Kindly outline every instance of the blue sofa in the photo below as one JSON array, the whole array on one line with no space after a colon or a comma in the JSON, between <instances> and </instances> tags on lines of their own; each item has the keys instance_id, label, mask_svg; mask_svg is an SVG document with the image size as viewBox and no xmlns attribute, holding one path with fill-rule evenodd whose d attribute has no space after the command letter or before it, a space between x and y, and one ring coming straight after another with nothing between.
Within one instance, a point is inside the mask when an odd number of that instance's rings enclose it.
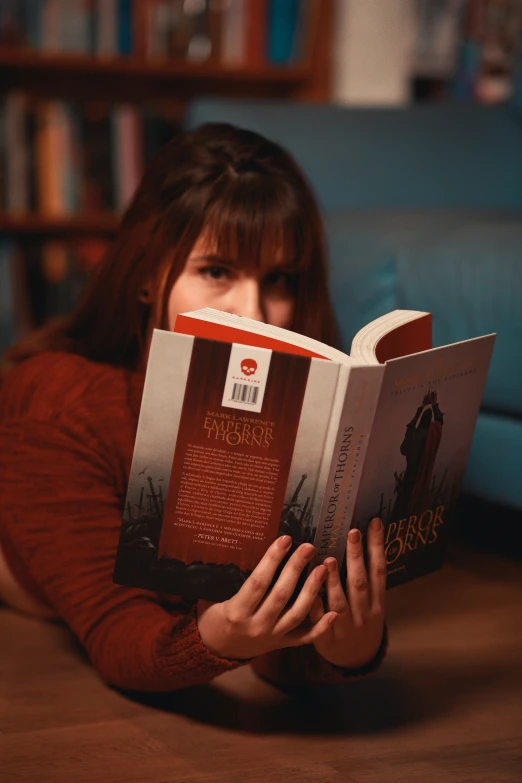
<instances>
[{"instance_id":1,"label":"blue sofa","mask_svg":"<svg viewBox=\"0 0 522 783\"><path fill-rule=\"evenodd\" d=\"M363 109L260 101L198 100L189 105L185 125L190 128L208 121L224 121L257 131L288 147L309 177L323 210L329 247L332 297L345 346L348 350L353 335L366 322L394 308L426 309L434 314L434 345L466 339L482 333L499 333L466 473L464 490L472 496L522 510L522 77L510 105L491 107L459 104L415 106L402 109Z\"/></svg>"}]
</instances>

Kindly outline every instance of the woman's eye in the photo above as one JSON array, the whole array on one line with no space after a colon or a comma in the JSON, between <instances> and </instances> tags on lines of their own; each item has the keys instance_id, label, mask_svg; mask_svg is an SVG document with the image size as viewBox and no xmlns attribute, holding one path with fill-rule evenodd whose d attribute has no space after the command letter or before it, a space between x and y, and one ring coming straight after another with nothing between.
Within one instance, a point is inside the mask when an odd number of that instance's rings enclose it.
<instances>
[{"instance_id":1,"label":"woman's eye","mask_svg":"<svg viewBox=\"0 0 522 783\"><path fill-rule=\"evenodd\" d=\"M290 273L278 271L274 271L267 275L265 279L265 284L270 287L274 287L291 288L294 278Z\"/></svg>"},{"instance_id":2,"label":"woman's eye","mask_svg":"<svg viewBox=\"0 0 522 783\"><path fill-rule=\"evenodd\" d=\"M229 275L229 271L226 267L216 266L205 266L207 267L202 267L199 271L202 276L209 278L213 280L221 280Z\"/></svg>"}]
</instances>

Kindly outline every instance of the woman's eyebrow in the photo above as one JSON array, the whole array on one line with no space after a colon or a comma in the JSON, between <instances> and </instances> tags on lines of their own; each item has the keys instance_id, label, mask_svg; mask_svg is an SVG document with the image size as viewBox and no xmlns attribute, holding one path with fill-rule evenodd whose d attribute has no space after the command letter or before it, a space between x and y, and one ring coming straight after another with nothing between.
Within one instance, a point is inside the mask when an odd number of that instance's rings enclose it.
<instances>
[{"instance_id":1,"label":"woman's eyebrow","mask_svg":"<svg viewBox=\"0 0 522 783\"><path fill-rule=\"evenodd\" d=\"M225 258L217 254L200 254L202 255L192 256L190 259L191 262L198 263L202 263L200 262L219 264L234 267L238 265L231 259Z\"/></svg>"}]
</instances>

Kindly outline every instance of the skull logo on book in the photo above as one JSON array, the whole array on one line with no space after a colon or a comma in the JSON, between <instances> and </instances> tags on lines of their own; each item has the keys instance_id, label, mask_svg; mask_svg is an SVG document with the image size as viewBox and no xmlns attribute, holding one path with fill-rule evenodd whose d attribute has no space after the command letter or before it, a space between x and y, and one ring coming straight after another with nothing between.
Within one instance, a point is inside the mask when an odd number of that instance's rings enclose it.
<instances>
[{"instance_id":1,"label":"skull logo on book","mask_svg":"<svg viewBox=\"0 0 522 783\"><path fill-rule=\"evenodd\" d=\"M241 370L244 375L250 376L256 373L257 367L257 363L255 360L247 358L247 359L242 360L241 365Z\"/></svg>"}]
</instances>

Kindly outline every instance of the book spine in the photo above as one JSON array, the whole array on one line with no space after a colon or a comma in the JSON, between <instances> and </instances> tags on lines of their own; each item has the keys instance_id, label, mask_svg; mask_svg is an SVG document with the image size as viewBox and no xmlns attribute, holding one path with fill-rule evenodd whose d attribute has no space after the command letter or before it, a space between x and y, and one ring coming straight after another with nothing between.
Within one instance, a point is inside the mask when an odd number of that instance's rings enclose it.
<instances>
[{"instance_id":1,"label":"book spine","mask_svg":"<svg viewBox=\"0 0 522 783\"><path fill-rule=\"evenodd\" d=\"M46 51L58 51L60 44L60 4L59 0L46 0L42 8L41 23L41 48Z\"/></svg>"},{"instance_id":2,"label":"book spine","mask_svg":"<svg viewBox=\"0 0 522 783\"><path fill-rule=\"evenodd\" d=\"M5 212L7 208L6 197L6 160L7 156L6 143L5 112L5 99L3 95L0 99L0 213Z\"/></svg>"},{"instance_id":3,"label":"book spine","mask_svg":"<svg viewBox=\"0 0 522 783\"><path fill-rule=\"evenodd\" d=\"M61 0L59 11L59 41L60 51L65 52L88 53L89 49L89 15L88 0Z\"/></svg>"},{"instance_id":4,"label":"book spine","mask_svg":"<svg viewBox=\"0 0 522 783\"><path fill-rule=\"evenodd\" d=\"M117 30L118 52L123 55L128 55L132 54L133 46L133 5L132 0L118 0L117 7Z\"/></svg>"},{"instance_id":5,"label":"book spine","mask_svg":"<svg viewBox=\"0 0 522 783\"><path fill-rule=\"evenodd\" d=\"M41 45L41 35L42 13L43 4L42 0L26 0L27 26L27 45L33 49L38 49Z\"/></svg>"},{"instance_id":6,"label":"book spine","mask_svg":"<svg viewBox=\"0 0 522 783\"><path fill-rule=\"evenodd\" d=\"M137 108L131 107L130 129L131 143L131 150L130 169L131 173L130 180L130 192L129 203L134 196L137 190L144 172L144 152L143 123L141 113Z\"/></svg>"},{"instance_id":7,"label":"book spine","mask_svg":"<svg viewBox=\"0 0 522 783\"><path fill-rule=\"evenodd\" d=\"M64 213L64 205L62 189L63 176L62 141L60 130L60 109L57 101L46 101L40 105L38 112L37 147L37 158L39 186L39 199L41 212L48 216L56 216Z\"/></svg>"},{"instance_id":8,"label":"book spine","mask_svg":"<svg viewBox=\"0 0 522 783\"><path fill-rule=\"evenodd\" d=\"M250 0L246 10L246 61L249 66L262 66L266 61L266 42L267 20L268 11L267 0Z\"/></svg>"},{"instance_id":9,"label":"book spine","mask_svg":"<svg viewBox=\"0 0 522 783\"><path fill-rule=\"evenodd\" d=\"M222 23L221 58L223 63L238 66L243 65L245 61L245 17L246 13L245 0L231 0L223 14Z\"/></svg>"},{"instance_id":10,"label":"book spine","mask_svg":"<svg viewBox=\"0 0 522 783\"><path fill-rule=\"evenodd\" d=\"M8 212L20 213L27 211L29 202L27 160L27 146L25 119L27 108L27 99L25 94L18 92L14 92L6 96L4 112L6 154L5 158L6 178L6 207Z\"/></svg>"},{"instance_id":11,"label":"book spine","mask_svg":"<svg viewBox=\"0 0 522 783\"><path fill-rule=\"evenodd\" d=\"M316 556L310 565L310 570L329 557L335 557L341 568L345 553L347 536L352 522L354 508L385 370L383 365L365 366L343 366L339 374L338 389L333 409L325 450L327 470L324 498L318 522L314 544L317 548Z\"/></svg>"},{"instance_id":12,"label":"book spine","mask_svg":"<svg viewBox=\"0 0 522 783\"><path fill-rule=\"evenodd\" d=\"M148 52L149 18L149 12L150 0L135 0L133 8L132 31L134 44L133 53L136 57L142 58L147 56Z\"/></svg>"},{"instance_id":13,"label":"book spine","mask_svg":"<svg viewBox=\"0 0 522 783\"><path fill-rule=\"evenodd\" d=\"M210 58L215 62L220 62L222 54L222 33L224 9L212 3L210 4L208 13L209 17L208 23L210 42Z\"/></svg>"},{"instance_id":14,"label":"book spine","mask_svg":"<svg viewBox=\"0 0 522 783\"><path fill-rule=\"evenodd\" d=\"M92 55L97 53L98 47L98 6L96 0L88 0L87 13L87 36L88 52Z\"/></svg>"},{"instance_id":15,"label":"book spine","mask_svg":"<svg viewBox=\"0 0 522 783\"><path fill-rule=\"evenodd\" d=\"M23 4L20 0L3 0L0 4L0 45L15 46L23 46L26 42L26 29L25 8Z\"/></svg>"},{"instance_id":16,"label":"book spine","mask_svg":"<svg viewBox=\"0 0 522 783\"><path fill-rule=\"evenodd\" d=\"M129 204L137 188L141 174L140 157L140 134L139 130L140 119L135 109L131 106L121 105L114 108L113 115L113 144L115 169L114 170L114 180L116 185L117 197L116 205L118 210L123 211Z\"/></svg>"},{"instance_id":17,"label":"book spine","mask_svg":"<svg viewBox=\"0 0 522 783\"><path fill-rule=\"evenodd\" d=\"M15 341L15 323L16 321L14 303L13 264L16 262L13 243L9 240L2 240L0 243L0 354L10 346Z\"/></svg>"},{"instance_id":18,"label":"book spine","mask_svg":"<svg viewBox=\"0 0 522 783\"><path fill-rule=\"evenodd\" d=\"M27 177L28 199L28 207L30 211L34 211L38 209L37 181L38 177L36 150L37 126L36 107L34 102L30 101L27 106L25 121L25 127L27 147Z\"/></svg>"},{"instance_id":19,"label":"book spine","mask_svg":"<svg viewBox=\"0 0 522 783\"><path fill-rule=\"evenodd\" d=\"M83 209L87 211L111 210L116 208L116 184L114 178L114 166L115 152L113 140L112 114L107 107L93 103L84 105L82 116L82 142L83 162L82 191Z\"/></svg>"},{"instance_id":20,"label":"book spine","mask_svg":"<svg viewBox=\"0 0 522 783\"><path fill-rule=\"evenodd\" d=\"M77 161L78 157L76 147L77 143L74 111L72 106L68 104L62 103L60 107L61 123L62 149L63 171L64 177L62 185L63 199L65 210L71 214L79 210L79 194L78 171Z\"/></svg>"},{"instance_id":21,"label":"book spine","mask_svg":"<svg viewBox=\"0 0 522 783\"><path fill-rule=\"evenodd\" d=\"M52 159L54 163L53 179L54 193L54 204L53 213L57 215L63 215L70 212L68 200L70 188L69 172L70 152L66 106L62 101L52 101L50 115L50 130L52 150Z\"/></svg>"},{"instance_id":22,"label":"book spine","mask_svg":"<svg viewBox=\"0 0 522 783\"><path fill-rule=\"evenodd\" d=\"M110 143L111 155L111 175L113 186L113 201L115 210L121 210L123 202L123 193L124 187L123 180L124 174L123 170L124 166L124 141L122 129L122 105L114 105L110 111L110 133L111 139Z\"/></svg>"},{"instance_id":23,"label":"book spine","mask_svg":"<svg viewBox=\"0 0 522 783\"><path fill-rule=\"evenodd\" d=\"M141 126L140 131L141 147L140 151L142 163L142 167L148 164L154 157L162 146L170 141L176 131L176 125L172 121L147 107L143 107L141 113Z\"/></svg>"},{"instance_id":24,"label":"book spine","mask_svg":"<svg viewBox=\"0 0 522 783\"><path fill-rule=\"evenodd\" d=\"M147 47L147 56L154 58L165 58L168 56L170 27L170 8L166 0L154 0L150 3L148 16L149 20L148 26Z\"/></svg>"},{"instance_id":25,"label":"book spine","mask_svg":"<svg viewBox=\"0 0 522 783\"><path fill-rule=\"evenodd\" d=\"M96 8L97 34L97 53L101 55L110 56L114 56L117 52L117 9L116 0L98 0Z\"/></svg>"},{"instance_id":26,"label":"book spine","mask_svg":"<svg viewBox=\"0 0 522 783\"><path fill-rule=\"evenodd\" d=\"M294 45L299 16L299 0L270 0L269 7L268 34L268 58L270 62L275 63L287 64L293 59Z\"/></svg>"},{"instance_id":27,"label":"book spine","mask_svg":"<svg viewBox=\"0 0 522 783\"><path fill-rule=\"evenodd\" d=\"M317 27L319 21L320 7L321 0L300 0L299 10L296 21L292 44L291 62L303 62L310 61L312 57Z\"/></svg>"},{"instance_id":28,"label":"book spine","mask_svg":"<svg viewBox=\"0 0 522 783\"><path fill-rule=\"evenodd\" d=\"M71 287L73 271L71 251L67 243L60 240L50 240L43 245L41 258L42 268L42 274L44 282L45 314L46 319L65 316L71 310L74 303L71 294Z\"/></svg>"}]
</instances>

